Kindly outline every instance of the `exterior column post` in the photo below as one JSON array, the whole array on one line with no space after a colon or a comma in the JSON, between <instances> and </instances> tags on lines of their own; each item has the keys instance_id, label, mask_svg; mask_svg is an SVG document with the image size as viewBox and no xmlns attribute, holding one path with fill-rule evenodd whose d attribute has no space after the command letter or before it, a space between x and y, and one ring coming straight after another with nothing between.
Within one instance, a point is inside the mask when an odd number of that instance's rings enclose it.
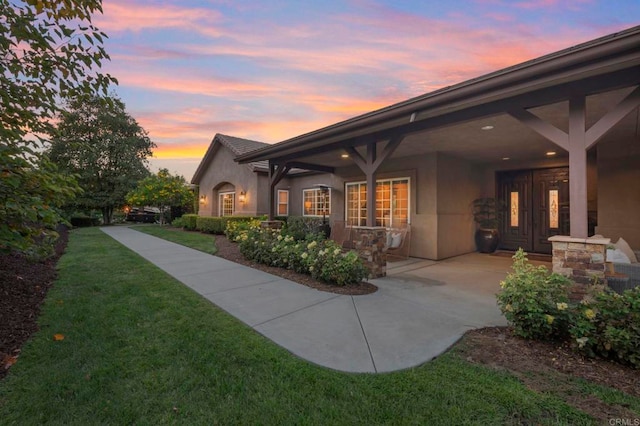
<instances>
[{"instance_id":1,"label":"exterior column post","mask_svg":"<svg viewBox=\"0 0 640 426\"><path fill-rule=\"evenodd\" d=\"M371 143L367 145L367 159L366 157L367 166L365 171L366 175L367 193L366 203L367 205L367 218L366 222L368 227L372 227L375 226L376 220L376 185L375 172L376 170L373 166L376 160L376 143Z\"/></svg>"},{"instance_id":2,"label":"exterior column post","mask_svg":"<svg viewBox=\"0 0 640 426\"><path fill-rule=\"evenodd\" d=\"M268 220L273 221L275 217L275 188L276 186L288 172L291 168L291 166L287 164L283 164L279 165L269 160L269 183L270 187L269 194L269 201Z\"/></svg>"},{"instance_id":3,"label":"exterior column post","mask_svg":"<svg viewBox=\"0 0 640 426\"><path fill-rule=\"evenodd\" d=\"M587 181L587 164L586 131L585 96L578 96L570 99L569 104L569 190L570 212L570 233L572 237L581 238L588 238Z\"/></svg>"}]
</instances>

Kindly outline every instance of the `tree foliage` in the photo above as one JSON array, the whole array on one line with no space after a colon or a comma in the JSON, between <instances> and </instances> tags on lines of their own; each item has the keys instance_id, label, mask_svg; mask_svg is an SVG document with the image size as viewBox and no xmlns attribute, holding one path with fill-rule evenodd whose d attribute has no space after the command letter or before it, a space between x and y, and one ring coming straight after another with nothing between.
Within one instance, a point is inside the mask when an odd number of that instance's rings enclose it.
<instances>
[{"instance_id":1,"label":"tree foliage","mask_svg":"<svg viewBox=\"0 0 640 426\"><path fill-rule=\"evenodd\" d=\"M104 224L110 224L114 208L124 206L126 194L135 187L137 182L148 175L147 160L155 145L149 138L145 130L126 112L124 103L117 98L81 97L73 100L61 117L56 136L51 142L49 153L51 159L63 169L77 175L83 194L77 198L76 205L82 208L102 210Z\"/></svg>"},{"instance_id":2,"label":"tree foliage","mask_svg":"<svg viewBox=\"0 0 640 426\"><path fill-rule=\"evenodd\" d=\"M45 242L55 235L52 229L62 219L55 207L67 202L79 191L72 176L60 174L55 166L42 155L42 139L53 133L52 119L62 110L63 99L88 94L107 93L110 83L117 83L113 77L95 71L109 57L102 46L105 35L91 24L91 14L101 11L101 0L0 0L0 243L0 251L28 251L46 250Z\"/></svg>"},{"instance_id":3,"label":"tree foliage","mask_svg":"<svg viewBox=\"0 0 640 426\"><path fill-rule=\"evenodd\" d=\"M129 193L126 198L128 203L135 206L151 206L159 208L161 213L160 216L162 222L164 217L164 209L168 206L178 207L192 204L194 200L194 193L190 190L184 177L171 175L167 169L160 169L158 173L150 176L138 182L137 188Z\"/></svg>"}]
</instances>

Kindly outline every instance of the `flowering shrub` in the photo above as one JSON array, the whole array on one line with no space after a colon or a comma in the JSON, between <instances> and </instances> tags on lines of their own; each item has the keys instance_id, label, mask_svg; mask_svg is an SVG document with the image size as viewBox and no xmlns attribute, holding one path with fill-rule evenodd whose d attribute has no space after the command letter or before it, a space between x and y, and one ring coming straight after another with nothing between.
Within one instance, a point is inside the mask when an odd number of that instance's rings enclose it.
<instances>
[{"instance_id":1,"label":"flowering shrub","mask_svg":"<svg viewBox=\"0 0 640 426\"><path fill-rule=\"evenodd\" d=\"M548 272L547 268L543 266L536 267L528 262L527 254L520 248L513 257L512 271L501 284L502 289L497 297L499 307L506 318L513 326L516 334L523 337L540 339L554 337L564 337L567 333L569 319L571 315L568 303L568 298L571 281L567 278L558 274Z\"/></svg>"},{"instance_id":2,"label":"flowering shrub","mask_svg":"<svg viewBox=\"0 0 640 426\"><path fill-rule=\"evenodd\" d=\"M640 369L640 288L634 289L625 291L622 295L612 292L600 292L590 299L586 299L576 307L575 314L569 331L573 339L574 348L588 356L594 356L598 355L617 360Z\"/></svg>"},{"instance_id":3,"label":"flowering shrub","mask_svg":"<svg viewBox=\"0 0 640 426\"><path fill-rule=\"evenodd\" d=\"M310 233L301 240L296 240L294 236L280 230L272 229L263 229L253 226L246 230L240 231L236 239L239 244L240 251L245 258L264 264L290 269L300 273L306 273L317 279L334 284L341 285L360 282L369 273L355 252L343 253L341 247L331 240L326 240L322 235Z\"/></svg>"},{"instance_id":4,"label":"flowering shrub","mask_svg":"<svg viewBox=\"0 0 640 426\"><path fill-rule=\"evenodd\" d=\"M224 232L227 238L231 241L236 242L238 238L243 232L248 230L251 228L260 228L261 219L257 218L252 218L246 221L228 221L225 228Z\"/></svg>"}]
</instances>

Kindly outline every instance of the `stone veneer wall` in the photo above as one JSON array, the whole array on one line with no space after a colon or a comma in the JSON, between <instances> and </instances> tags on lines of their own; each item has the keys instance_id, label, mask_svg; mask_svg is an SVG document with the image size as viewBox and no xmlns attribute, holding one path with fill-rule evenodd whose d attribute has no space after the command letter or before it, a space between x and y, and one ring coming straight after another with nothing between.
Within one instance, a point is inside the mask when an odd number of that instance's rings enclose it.
<instances>
[{"instance_id":1,"label":"stone veneer wall","mask_svg":"<svg viewBox=\"0 0 640 426\"><path fill-rule=\"evenodd\" d=\"M606 238L576 238L565 236L554 236L549 238L553 248L553 271L568 277L575 282L574 293L578 297L584 294L586 290L586 285L593 283L596 276L601 284L606 284L605 271L606 247L610 243L610 239Z\"/></svg>"},{"instance_id":2,"label":"stone veneer wall","mask_svg":"<svg viewBox=\"0 0 640 426\"><path fill-rule=\"evenodd\" d=\"M377 278L386 276L386 263L387 259L386 252L386 229L383 227L354 227L352 231L352 237L353 247L357 252L369 270L369 279Z\"/></svg>"}]
</instances>

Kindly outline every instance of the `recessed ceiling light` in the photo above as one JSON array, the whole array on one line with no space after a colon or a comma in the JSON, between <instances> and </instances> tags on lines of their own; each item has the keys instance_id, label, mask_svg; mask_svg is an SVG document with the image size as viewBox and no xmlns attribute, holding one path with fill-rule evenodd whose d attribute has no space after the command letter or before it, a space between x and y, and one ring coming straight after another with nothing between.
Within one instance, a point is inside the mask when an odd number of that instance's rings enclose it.
<instances>
[{"instance_id":1,"label":"recessed ceiling light","mask_svg":"<svg viewBox=\"0 0 640 426\"><path fill-rule=\"evenodd\" d=\"M490 125L486 125L486 126L481 127L481 130L490 130L494 129L494 126Z\"/></svg>"},{"instance_id":2,"label":"recessed ceiling light","mask_svg":"<svg viewBox=\"0 0 640 426\"><path fill-rule=\"evenodd\" d=\"M346 154L341 154L341 158L345 159L348 158L349 158L349 154L348 154L344 153Z\"/></svg>"},{"instance_id":3,"label":"recessed ceiling light","mask_svg":"<svg viewBox=\"0 0 640 426\"><path fill-rule=\"evenodd\" d=\"M510 160L510 157L502 157L502 160L506 160L504 161L509 160Z\"/></svg>"},{"instance_id":4,"label":"recessed ceiling light","mask_svg":"<svg viewBox=\"0 0 640 426\"><path fill-rule=\"evenodd\" d=\"M547 153L546 151L546 156L555 156L556 154L556 152L554 151L548 151Z\"/></svg>"}]
</instances>

